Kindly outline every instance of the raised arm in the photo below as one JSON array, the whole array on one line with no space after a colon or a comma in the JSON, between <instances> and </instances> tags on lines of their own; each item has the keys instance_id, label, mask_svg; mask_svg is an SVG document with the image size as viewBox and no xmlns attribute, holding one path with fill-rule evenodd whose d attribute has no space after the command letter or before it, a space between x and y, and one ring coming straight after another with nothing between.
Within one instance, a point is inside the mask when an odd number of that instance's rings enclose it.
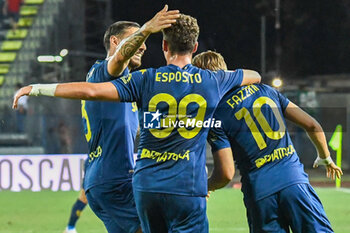
<instances>
[{"instance_id":1,"label":"raised arm","mask_svg":"<svg viewBox=\"0 0 350 233\"><path fill-rule=\"evenodd\" d=\"M23 87L18 91L14 97L13 104L13 108L17 108L17 104L20 97L25 95L36 96L48 96L66 98L70 99L93 100L102 100L119 101L119 95L117 90L113 84L109 82L101 83L75 82L71 83L53 84L37 84Z\"/></svg>"},{"instance_id":2,"label":"raised arm","mask_svg":"<svg viewBox=\"0 0 350 233\"><path fill-rule=\"evenodd\" d=\"M19 98L24 95L37 96L49 96L73 99L92 100L103 100L120 101L119 94L115 86L111 83L98 83L76 82L74 83L50 84L37 84L21 88L15 95L13 103L13 108L17 108L17 103ZM179 15L177 10L171 11L167 11L168 7L166 4L165 7L159 12L139 30L135 33L121 42L115 53L109 62L107 68L110 74L115 74L114 72L118 73L120 69L123 70L126 66L127 62L144 42L150 34L155 33L172 25L170 24L175 22ZM114 70L111 73L109 69ZM113 64L111 69L110 64Z\"/></svg>"},{"instance_id":3,"label":"raised arm","mask_svg":"<svg viewBox=\"0 0 350 233\"><path fill-rule=\"evenodd\" d=\"M235 171L233 158L231 148L224 148L213 152L214 166L214 168L212 173L208 180L208 190L211 191L225 187L232 179L234 175Z\"/></svg>"},{"instance_id":4,"label":"raised arm","mask_svg":"<svg viewBox=\"0 0 350 233\"><path fill-rule=\"evenodd\" d=\"M318 167L318 165L325 165L327 170L327 177L335 178L336 175L339 179L343 173L341 169L335 165L331 158L326 139L324 132L320 124L312 117L296 105L294 103L290 102L285 110L284 114L287 119L298 125L304 129L315 146L317 151L318 155L317 159L315 160L314 167Z\"/></svg>"},{"instance_id":5,"label":"raised arm","mask_svg":"<svg viewBox=\"0 0 350 233\"><path fill-rule=\"evenodd\" d=\"M156 14L152 19L147 22L137 31L133 34L127 38L121 41L116 50L116 51L109 60L107 68L109 73L110 74L116 77L119 76L128 65L130 59L136 52L146 40L150 34L158 32L166 28L170 27L172 23L175 23L177 18L180 16L178 10L174 10L168 11L168 5L165 5L163 9Z\"/></svg>"},{"instance_id":6,"label":"raised arm","mask_svg":"<svg viewBox=\"0 0 350 233\"><path fill-rule=\"evenodd\" d=\"M251 70L244 69L243 72L243 79L241 85L242 86L247 85L260 83L261 81L261 77L259 73L255 71Z\"/></svg>"}]
</instances>

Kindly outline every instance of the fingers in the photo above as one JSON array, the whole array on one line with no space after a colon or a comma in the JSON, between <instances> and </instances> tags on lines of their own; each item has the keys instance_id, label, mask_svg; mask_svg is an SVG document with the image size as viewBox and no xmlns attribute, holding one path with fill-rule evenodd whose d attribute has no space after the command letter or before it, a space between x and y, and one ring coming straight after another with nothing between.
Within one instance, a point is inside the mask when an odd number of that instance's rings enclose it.
<instances>
[{"instance_id":1,"label":"fingers","mask_svg":"<svg viewBox=\"0 0 350 233\"><path fill-rule=\"evenodd\" d=\"M339 171L342 176L343 174L343 173L341 169L339 167Z\"/></svg>"},{"instance_id":2,"label":"fingers","mask_svg":"<svg viewBox=\"0 0 350 233\"><path fill-rule=\"evenodd\" d=\"M341 178L342 172L338 170L336 170L336 175L339 180Z\"/></svg>"},{"instance_id":3,"label":"fingers","mask_svg":"<svg viewBox=\"0 0 350 233\"><path fill-rule=\"evenodd\" d=\"M333 163L331 165L327 165L326 167L327 171L327 177L333 179L333 181L336 177L340 179L343 174L342 169L337 166Z\"/></svg>"},{"instance_id":4,"label":"fingers","mask_svg":"<svg viewBox=\"0 0 350 233\"><path fill-rule=\"evenodd\" d=\"M162 10L159 12L166 12L168 9L168 5L166 4Z\"/></svg>"},{"instance_id":5,"label":"fingers","mask_svg":"<svg viewBox=\"0 0 350 233\"><path fill-rule=\"evenodd\" d=\"M333 163L332 165L331 163L331 168L334 172L336 177L340 179L343 174L343 173L341 168L337 166Z\"/></svg>"},{"instance_id":6,"label":"fingers","mask_svg":"<svg viewBox=\"0 0 350 233\"><path fill-rule=\"evenodd\" d=\"M336 176L339 180L343 174L342 170L340 170L342 169L336 166L335 170L334 168L336 175Z\"/></svg>"},{"instance_id":7,"label":"fingers","mask_svg":"<svg viewBox=\"0 0 350 233\"><path fill-rule=\"evenodd\" d=\"M328 167L328 171L329 175L328 178L331 178L333 181L335 178L335 173L334 169L333 169L330 167Z\"/></svg>"},{"instance_id":8,"label":"fingers","mask_svg":"<svg viewBox=\"0 0 350 233\"><path fill-rule=\"evenodd\" d=\"M180 11L178 10L172 10L168 11L164 14L167 15L176 15L180 13Z\"/></svg>"},{"instance_id":9,"label":"fingers","mask_svg":"<svg viewBox=\"0 0 350 233\"><path fill-rule=\"evenodd\" d=\"M145 32L154 33L158 32L166 28L171 27L171 24L176 23L176 19L180 17L179 10L175 10L167 11L168 10L168 6L166 4L163 9L159 12L149 21L145 24L146 26L144 30Z\"/></svg>"},{"instance_id":10,"label":"fingers","mask_svg":"<svg viewBox=\"0 0 350 233\"><path fill-rule=\"evenodd\" d=\"M207 195L206 196L206 201L208 201L210 197L211 191L208 191Z\"/></svg>"},{"instance_id":11,"label":"fingers","mask_svg":"<svg viewBox=\"0 0 350 233\"><path fill-rule=\"evenodd\" d=\"M180 14L176 13L175 14L171 14L164 16L161 18L159 20L161 24L161 26L170 27L172 23L173 24L176 23L176 18L177 20L180 16Z\"/></svg>"},{"instance_id":12,"label":"fingers","mask_svg":"<svg viewBox=\"0 0 350 233\"><path fill-rule=\"evenodd\" d=\"M172 24L166 24L162 26L161 30L163 30L163 29L171 27Z\"/></svg>"},{"instance_id":13,"label":"fingers","mask_svg":"<svg viewBox=\"0 0 350 233\"><path fill-rule=\"evenodd\" d=\"M157 13L168 15L177 14L179 13L179 10L172 10L168 11L168 5L165 5L163 9Z\"/></svg>"},{"instance_id":14,"label":"fingers","mask_svg":"<svg viewBox=\"0 0 350 233\"><path fill-rule=\"evenodd\" d=\"M170 25L176 22L175 18L174 20L164 20L166 21L162 22L162 25L165 25L170 24Z\"/></svg>"}]
</instances>

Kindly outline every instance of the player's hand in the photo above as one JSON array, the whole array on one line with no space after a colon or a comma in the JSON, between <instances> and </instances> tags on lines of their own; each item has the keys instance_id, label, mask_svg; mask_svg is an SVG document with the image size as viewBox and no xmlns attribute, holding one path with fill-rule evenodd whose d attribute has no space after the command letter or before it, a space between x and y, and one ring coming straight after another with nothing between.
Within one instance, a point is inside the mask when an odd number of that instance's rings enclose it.
<instances>
[{"instance_id":1,"label":"player's hand","mask_svg":"<svg viewBox=\"0 0 350 233\"><path fill-rule=\"evenodd\" d=\"M154 17L143 25L144 32L149 34L158 32L162 30L171 26L171 24L176 22L176 19L180 17L179 10L174 10L168 11L168 5L165 5L163 9L157 13Z\"/></svg>"},{"instance_id":2,"label":"player's hand","mask_svg":"<svg viewBox=\"0 0 350 233\"><path fill-rule=\"evenodd\" d=\"M210 197L211 192L215 192L213 191L208 191L208 192L206 196L206 201L208 201Z\"/></svg>"},{"instance_id":3,"label":"player's hand","mask_svg":"<svg viewBox=\"0 0 350 233\"><path fill-rule=\"evenodd\" d=\"M314 161L313 168L317 168L320 165L324 165L326 169L327 173L327 177L330 178L335 179L335 176L339 178L343 175L343 173L340 167L336 166L335 164L329 156L327 159L322 159L318 156L316 160Z\"/></svg>"},{"instance_id":4,"label":"player's hand","mask_svg":"<svg viewBox=\"0 0 350 233\"><path fill-rule=\"evenodd\" d=\"M30 91L31 93L32 87L33 86L26 86L17 91L14 97L12 108L15 109L16 109L18 105L17 106L19 98L25 95L29 95Z\"/></svg>"},{"instance_id":5,"label":"player's hand","mask_svg":"<svg viewBox=\"0 0 350 233\"><path fill-rule=\"evenodd\" d=\"M342 168L340 168L333 163L335 162L330 163L332 164L326 165L327 176L328 178L332 178L334 180L336 176L339 180L342 174L343 176L343 173L341 169Z\"/></svg>"}]
</instances>

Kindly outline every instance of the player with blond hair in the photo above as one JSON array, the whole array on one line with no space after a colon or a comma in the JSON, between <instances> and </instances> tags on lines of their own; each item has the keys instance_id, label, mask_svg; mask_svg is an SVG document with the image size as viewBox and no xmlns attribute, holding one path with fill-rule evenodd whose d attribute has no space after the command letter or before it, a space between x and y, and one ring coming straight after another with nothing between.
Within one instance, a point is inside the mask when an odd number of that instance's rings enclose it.
<instances>
[{"instance_id":1,"label":"player with blond hair","mask_svg":"<svg viewBox=\"0 0 350 233\"><path fill-rule=\"evenodd\" d=\"M61 84L35 85L24 87L17 93L14 102L15 108L19 97L26 95L44 95L67 98L93 100L108 100L126 102L136 102L139 109L140 137L135 172L133 178L133 186L136 205L141 222L143 232L161 233L168 232L208 232L208 224L206 214L207 176L205 168L206 158L205 149L209 128L218 123L212 118L216 105L224 94L233 88L259 82L261 78L257 72L249 70L223 71L214 72L197 68L191 65L192 55L197 49L198 45L199 27L196 19L188 15L181 14L174 24L163 30L163 37L162 48L167 65L156 69L152 68L135 72L114 81L103 83L86 83L82 82ZM141 45L153 31L138 31L126 40L125 44ZM128 53L129 49L120 50L122 54Z\"/></svg>"},{"instance_id":2,"label":"player with blond hair","mask_svg":"<svg viewBox=\"0 0 350 233\"><path fill-rule=\"evenodd\" d=\"M231 149L241 175L242 188L250 232L254 233L271 232L289 232L289 226L294 233L333 232L320 200L309 183L308 177L303 168L285 125L285 119L289 120L303 128L315 146L318 155L314 163L314 167L324 165L327 171L327 177L338 178L342 175L342 170L334 164L330 156L325 135L319 123L313 118L277 91L264 83L232 89L224 96L218 105L214 118L222 120L222 128L213 128L208 136L217 163L211 176L208 181L210 191L222 187L232 179L234 172ZM194 57L193 64L203 69L220 70L226 67L223 57L218 53L208 51Z\"/></svg>"}]
</instances>

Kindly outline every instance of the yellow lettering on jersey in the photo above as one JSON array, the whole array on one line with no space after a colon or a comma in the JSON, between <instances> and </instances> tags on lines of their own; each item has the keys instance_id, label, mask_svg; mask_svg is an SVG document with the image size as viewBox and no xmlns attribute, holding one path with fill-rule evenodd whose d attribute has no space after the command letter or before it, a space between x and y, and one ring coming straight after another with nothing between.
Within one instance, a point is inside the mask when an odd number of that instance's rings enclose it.
<instances>
[{"instance_id":1,"label":"yellow lettering on jersey","mask_svg":"<svg viewBox=\"0 0 350 233\"><path fill-rule=\"evenodd\" d=\"M84 100L81 101L81 106L82 118L85 119L86 126L87 132L85 133L85 137L88 143L91 139L92 135L90 124L89 118L87 112L85 108L86 101Z\"/></svg>"},{"instance_id":2,"label":"yellow lettering on jersey","mask_svg":"<svg viewBox=\"0 0 350 233\"><path fill-rule=\"evenodd\" d=\"M181 77L183 77L182 82L188 82L189 81L188 77L189 73L185 72L182 73L183 76Z\"/></svg>"},{"instance_id":3,"label":"yellow lettering on jersey","mask_svg":"<svg viewBox=\"0 0 350 233\"><path fill-rule=\"evenodd\" d=\"M95 159L101 156L102 154L102 150L101 146L98 146L96 150L91 152L89 155L89 162L91 162Z\"/></svg>"},{"instance_id":4,"label":"yellow lettering on jersey","mask_svg":"<svg viewBox=\"0 0 350 233\"><path fill-rule=\"evenodd\" d=\"M200 74L199 73L193 74L191 74L187 72L181 72L177 71L176 73L170 72L171 73L163 72L157 72L155 75L155 81L158 82L169 82L167 83L176 82L181 82L193 84L194 83L202 83L202 78Z\"/></svg>"},{"instance_id":5,"label":"yellow lettering on jersey","mask_svg":"<svg viewBox=\"0 0 350 233\"><path fill-rule=\"evenodd\" d=\"M132 111L135 112L138 110L137 103L136 102L132 102Z\"/></svg>"},{"instance_id":6,"label":"yellow lettering on jersey","mask_svg":"<svg viewBox=\"0 0 350 233\"><path fill-rule=\"evenodd\" d=\"M163 77L162 82L167 82L168 78L168 73L162 73L162 79Z\"/></svg>"},{"instance_id":7,"label":"yellow lettering on jersey","mask_svg":"<svg viewBox=\"0 0 350 233\"><path fill-rule=\"evenodd\" d=\"M235 106L241 103L252 95L256 93L260 89L256 86L254 85L250 85L245 87L239 91L229 99L225 102L232 108L235 108Z\"/></svg>"},{"instance_id":8,"label":"yellow lettering on jersey","mask_svg":"<svg viewBox=\"0 0 350 233\"><path fill-rule=\"evenodd\" d=\"M190 154L190 150L188 150L183 154L179 153L179 154L171 152L165 151L167 152L159 152L152 150L148 150L150 149L143 148L141 152L141 159L156 159L156 162L165 162L171 160L177 161L178 159L185 160L189 161Z\"/></svg>"},{"instance_id":9,"label":"yellow lettering on jersey","mask_svg":"<svg viewBox=\"0 0 350 233\"><path fill-rule=\"evenodd\" d=\"M131 72L129 75L121 77L121 79L124 83L125 84L126 84L131 80L132 76Z\"/></svg>"},{"instance_id":10,"label":"yellow lettering on jersey","mask_svg":"<svg viewBox=\"0 0 350 233\"><path fill-rule=\"evenodd\" d=\"M272 153L264 156L261 158L257 158L259 159L255 160L256 167L259 168L263 166L264 164L275 161L275 160L279 160L289 156L295 153L295 150L292 144L287 147L283 147L275 149L274 149Z\"/></svg>"},{"instance_id":11,"label":"yellow lettering on jersey","mask_svg":"<svg viewBox=\"0 0 350 233\"><path fill-rule=\"evenodd\" d=\"M147 69L142 69L138 71L141 72L143 75L145 71L146 72Z\"/></svg>"},{"instance_id":12,"label":"yellow lettering on jersey","mask_svg":"<svg viewBox=\"0 0 350 233\"><path fill-rule=\"evenodd\" d=\"M162 73L158 72L156 74L155 80L158 82L160 82L161 78L159 75Z\"/></svg>"}]
</instances>

